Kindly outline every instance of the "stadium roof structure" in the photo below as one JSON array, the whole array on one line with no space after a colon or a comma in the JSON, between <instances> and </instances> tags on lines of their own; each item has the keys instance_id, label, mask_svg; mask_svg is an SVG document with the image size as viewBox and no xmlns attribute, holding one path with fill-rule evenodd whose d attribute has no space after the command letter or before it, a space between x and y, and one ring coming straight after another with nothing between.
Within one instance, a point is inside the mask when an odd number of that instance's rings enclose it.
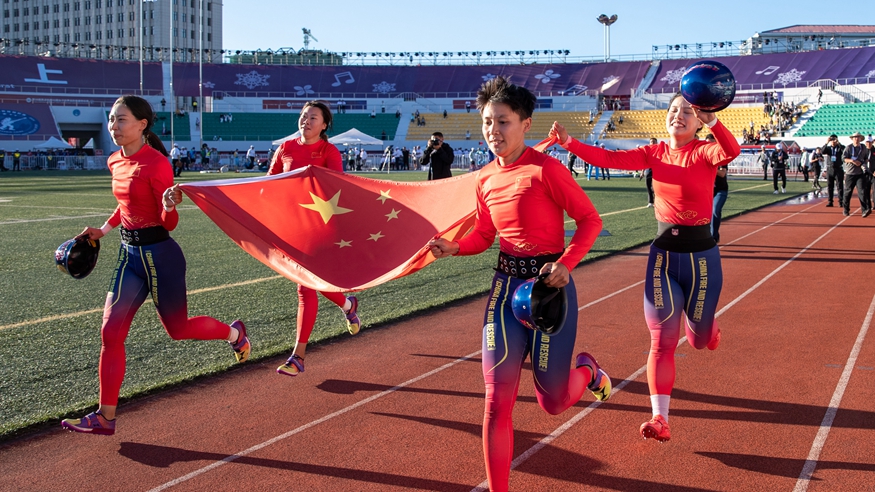
<instances>
[{"instance_id":1,"label":"stadium roof structure","mask_svg":"<svg viewBox=\"0 0 875 492\"><path fill-rule=\"evenodd\" d=\"M875 38L875 25L794 25L786 27L765 31L761 31L761 35L766 34L851 34L871 35Z\"/></svg>"}]
</instances>

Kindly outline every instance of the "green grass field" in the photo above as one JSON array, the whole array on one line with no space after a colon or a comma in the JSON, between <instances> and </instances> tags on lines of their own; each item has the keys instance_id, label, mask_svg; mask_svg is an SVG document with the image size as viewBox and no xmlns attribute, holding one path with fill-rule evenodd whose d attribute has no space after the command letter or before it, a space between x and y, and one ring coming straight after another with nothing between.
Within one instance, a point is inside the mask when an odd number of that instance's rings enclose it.
<instances>
[{"instance_id":1,"label":"green grass field","mask_svg":"<svg viewBox=\"0 0 875 492\"><path fill-rule=\"evenodd\" d=\"M30 429L55 424L59 418L76 416L95 407L98 394L97 368L103 303L115 263L119 240L115 230L102 240L102 253L96 269L88 278L76 281L55 269L53 257L56 247L88 226L99 227L116 207L108 172L33 172L0 174L0 296L3 306L0 316L0 441ZM189 315L209 315L227 322L239 318L245 321L250 333L253 361L288 353L294 344L297 301L295 285L244 253L189 201L180 206L180 224L173 234L186 254ZM135 317L127 342L127 372L121 401L234 367L232 350L224 341L172 341L165 333L149 301ZM474 257L455 257L438 261L417 273L358 294L365 330L487 291L496 257L497 244L493 250ZM610 181L579 181L602 215L609 236L599 237L585 262L650 242L656 229L652 210L644 207L647 198L643 182L633 178L616 178ZM789 182L787 195L772 195L771 182L730 179L730 195L723 212L726 218L810 191L807 183ZM340 311L323 299L311 344L347 334ZM423 172L408 172L368 176L405 181L426 179ZM223 178L229 175L186 174L179 182ZM479 330L479 319L471 319L471 330Z\"/></svg>"}]
</instances>

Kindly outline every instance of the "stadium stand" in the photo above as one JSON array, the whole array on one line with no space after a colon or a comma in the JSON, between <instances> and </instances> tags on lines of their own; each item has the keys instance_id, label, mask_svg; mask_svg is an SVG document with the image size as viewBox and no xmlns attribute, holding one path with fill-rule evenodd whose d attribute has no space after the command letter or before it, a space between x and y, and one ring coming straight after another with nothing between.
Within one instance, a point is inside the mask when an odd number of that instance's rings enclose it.
<instances>
[{"instance_id":1,"label":"stadium stand","mask_svg":"<svg viewBox=\"0 0 875 492\"><path fill-rule=\"evenodd\" d=\"M638 139L664 135L666 116L665 110L622 110L614 112L612 118L615 123L616 130L608 132L606 139ZM763 111L761 106L753 106L749 107L731 107L719 112L720 121L737 137L741 139L743 130L750 127L750 122L753 121L755 128L769 125L771 119ZM618 123L622 116L624 123Z\"/></svg>"},{"instance_id":2,"label":"stadium stand","mask_svg":"<svg viewBox=\"0 0 875 492\"><path fill-rule=\"evenodd\" d=\"M172 112L166 112L156 111L157 121L153 128L154 132L160 136L162 141L167 142L171 141L171 126L173 127L174 140L179 141L191 141L191 135L189 113L174 116ZM175 118L172 125L170 118Z\"/></svg>"},{"instance_id":3,"label":"stadium stand","mask_svg":"<svg viewBox=\"0 0 875 492\"><path fill-rule=\"evenodd\" d=\"M824 136L832 134L843 135L849 135L855 132L859 132L863 134L875 134L875 103L858 103L856 104L831 104L822 106L796 133L795 137Z\"/></svg>"},{"instance_id":4,"label":"stadium stand","mask_svg":"<svg viewBox=\"0 0 875 492\"><path fill-rule=\"evenodd\" d=\"M297 131L298 113L258 113L234 112L232 113L204 113L202 123L204 141L271 141L287 136ZM399 123L393 114L378 114L373 117L364 113L333 114L333 128L328 130L329 137L355 128L368 135L379 139L385 130L387 140L393 140ZM226 117L230 114L230 120Z\"/></svg>"},{"instance_id":5,"label":"stadium stand","mask_svg":"<svg viewBox=\"0 0 875 492\"><path fill-rule=\"evenodd\" d=\"M443 133L445 139L455 141L464 140L466 136L466 131L470 131L472 140L482 140L480 112L472 111L471 113L463 112L448 113L447 118L443 118L442 113L422 113L426 121L426 126L418 126L415 122L411 122L407 134L407 139L414 141L425 141L435 130ZM593 123L589 123L589 112L579 112L541 111L536 110L533 115L533 121L532 128L529 133L529 138L538 139L546 136L555 120L565 125L570 134L577 136L588 136L598 121L599 115L594 118Z\"/></svg>"}]
</instances>

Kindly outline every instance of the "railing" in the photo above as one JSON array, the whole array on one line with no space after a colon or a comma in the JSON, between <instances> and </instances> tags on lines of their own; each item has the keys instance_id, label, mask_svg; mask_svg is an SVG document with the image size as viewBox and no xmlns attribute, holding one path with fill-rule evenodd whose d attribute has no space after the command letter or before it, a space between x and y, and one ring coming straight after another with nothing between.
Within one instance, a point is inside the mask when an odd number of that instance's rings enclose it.
<instances>
[{"instance_id":1,"label":"railing","mask_svg":"<svg viewBox=\"0 0 875 492\"><path fill-rule=\"evenodd\" d=\"M106 163L108 156L44 156L46 155L33 156L21 155L19 165L21 170L96 170L107 169ZM7 169L13 169L14 163L14 157L7 152L5 159L4 164Z\"/></svg>"}]
</instances>

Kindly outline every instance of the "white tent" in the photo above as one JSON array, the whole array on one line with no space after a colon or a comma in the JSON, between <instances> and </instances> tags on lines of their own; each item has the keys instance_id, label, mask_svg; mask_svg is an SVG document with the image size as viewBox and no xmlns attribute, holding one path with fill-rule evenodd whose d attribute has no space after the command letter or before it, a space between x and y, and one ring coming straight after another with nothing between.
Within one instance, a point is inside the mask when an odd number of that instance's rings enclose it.
<instances>
[{"instance_id":1,"label":"white tent","mask_svg":"<svg viewBox=\"0 0 875 492\"><path fill-rule=\"evenodd\" d=\"M299 138L301 135L300 131L296 131L296 132L292 134L282 138L281 139L273 140L272 143L273 146L278 146L285 142L285 141L297 138Z\"/></svg>"},{"instance_id":2,"label":"white tent","mask_svg":"<svg viewBox=\"0 0 875 492\"><path fill-rule=\"evenodd\" d=\"M383 145L383 141L365 134L354 128L348 131L329 138L329 142L336 145L348 144L357 145Z\"/></svg>"},{"instance_id":3,"label":"white tent","mask_svg":"<svg viewBox=\"0 0 875 492\"><path fill-rule=\"evenodd\" d=\"M82 148L85 149L94 149L94 141L92 137Z\"/></svg>"},{"instance_id":4,"label":"white tent","mask_svg":"<svg viewBox=\"0 0 875 492\"><path fill-rule=\"evenodd\" d=\"M69 149L74 148L70 144L53 136L46 141L40 144L34 146L34 148L39 149Z\"/></svg>"}]
</instances>

